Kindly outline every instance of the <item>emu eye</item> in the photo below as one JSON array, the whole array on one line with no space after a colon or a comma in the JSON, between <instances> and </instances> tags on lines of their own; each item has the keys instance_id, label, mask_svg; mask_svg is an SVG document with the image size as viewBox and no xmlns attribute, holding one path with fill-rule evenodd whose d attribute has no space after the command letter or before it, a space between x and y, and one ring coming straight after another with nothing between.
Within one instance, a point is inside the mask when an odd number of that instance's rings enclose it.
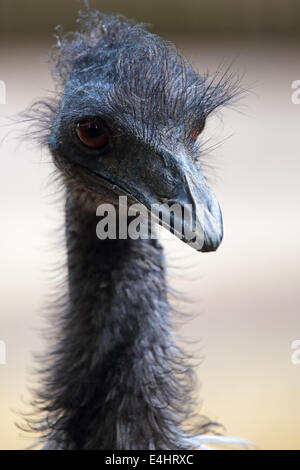
<instances>
[{"instance_id":1,"label":"emu eye","mask_svg":"<svg viewBox=\"0 0 300 470\"><path fill-rule=\"evenodd\" d=\"M203 130L205 126L205 118L203 118L199 120L197 124L193 130L191 134L191 137L195 140L197 139L200 134Z\"/></svg>"},{"instance_id":2,"label":"emu eye","mask_svg":"<svg viewBox=\"0 0 300 470\"><path fill-rule=\"evenodd\" d=\"M81 121L76 124L76 133L81 142L88 147L96 149L98 148L102 148L106 146L108 142L108 135L103 125L99 121L86 119Z\"/></svg>"}]
</instances>

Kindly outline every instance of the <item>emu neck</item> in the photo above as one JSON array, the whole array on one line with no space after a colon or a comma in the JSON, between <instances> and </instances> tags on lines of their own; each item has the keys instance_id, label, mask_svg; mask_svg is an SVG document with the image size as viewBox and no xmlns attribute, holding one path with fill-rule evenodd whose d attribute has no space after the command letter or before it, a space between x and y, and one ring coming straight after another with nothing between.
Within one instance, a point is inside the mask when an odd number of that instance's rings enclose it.
<instances>
[{"instance_id":1,"label":"emu neck","mask_svg":"<svg viewBox=\"0 0 300 470\"><path fill-rule=\"evenodd\" d=\"M182 448L181 441L183 434L179 427L186 412L186 405L189 401L189 392L182 379L186 370L183 357L177 347L173 344L169 321L169 306L167 300L164 260L161 247L156 240L110 240L100 241L96 236L96 214L88 212L69 195L66 205L66 237L68 257L68 303L61 322L60 342L56 354L57 361L53 369L53 376L48 383L48 397L52 393L48 409L52 426L51 441L55 440L61 448L74 449L175 449ZM180 380L175 370L181 375Z\"/></svg>"}]
</instances>

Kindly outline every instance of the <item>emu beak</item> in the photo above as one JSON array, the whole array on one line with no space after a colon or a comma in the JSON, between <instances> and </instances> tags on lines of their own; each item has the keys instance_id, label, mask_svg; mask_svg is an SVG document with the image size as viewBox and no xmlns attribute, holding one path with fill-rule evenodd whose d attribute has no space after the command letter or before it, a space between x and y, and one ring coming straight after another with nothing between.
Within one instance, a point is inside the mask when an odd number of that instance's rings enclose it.
<instances>
[{"instance_id":1,"label":"emu beak","mask_svg":"<svg viewBox=\"0 0 300 470\"><path fill-rule=\"evenodd\" d=\"M154 163L147 177L147 191L136 193L136 198L145 205L154 220L162 225L172 233L198 251L205 252L215 251L221 243L223 236L223 226L221 209L216 198L202 174L195 166L190 157L184 154L177 156L172 155L167 151L163 151L154 159Z\"/></svg>"},{"instance_id":2,"label":"emu beak","mask_svg":"<svg viewBox=\"0 0 300 470\"><path fill-rule=\"evenodd\" d=\"M190 172L186 171L174 181L174 189L179 191L175 194L160 207L164 208L166 206L171 208L175 206L174 214L169 225L165 222L163 209L161 212L160 221L164 227L168 229L185 242L198 251L205 252L215 251L221 243L223 236L223 225L221 209L215 196L201 175L192 175ZM180 211L176 207L182 208ZM168 222L168 217L165 218Z\"/></svg>"},{"instance_id":3,"label":"emu beak","mask_svg":"<svg viewBox=\"0 0 300 470\"><path fill-rule=\"evenodd\" d=\"M102 180L102 184L108 189L119 195L126 195L131 201L141 203L151 215L153 219L195 249L204 252L215 251L221 243L223 235L223 228L221 211L216 198L201 173L192 160L184 151L175 155L166 150L150 151L136 146L136 152L131 148L126 157L119 161L109 159L101 160L101 164L94 169L94 173Z\"/></svg>"}]
</instances>

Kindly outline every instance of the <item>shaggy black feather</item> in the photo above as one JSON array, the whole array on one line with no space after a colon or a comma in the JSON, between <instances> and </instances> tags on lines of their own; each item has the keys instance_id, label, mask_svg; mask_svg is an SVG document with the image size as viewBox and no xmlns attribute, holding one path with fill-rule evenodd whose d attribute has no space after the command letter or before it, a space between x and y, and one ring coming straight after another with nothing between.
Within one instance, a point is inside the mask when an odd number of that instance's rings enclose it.
<instances>
[{"instance_id":1,"label":"shaggy black feather","mask_svg":"<svg viewBox=\"0 0 300 470\"><path fill-rule=\"evenodd\" d=\"M56 346L43 360L42 386L34 403L42 418L30 420L30 427L40 433L50 448L73 449L181 449L194 447L197 443L182 427L193 411L192 388L192 371L183 352L176 345L170 322L170 314L165 277L165 263L161 247L156 240L97 240L95 230L96 226L95 207L100 202L106 201L106 195L98 191L93 180L68 158L69 152L78 152L72 143L74 122L85 117L99 116L106 121L119 137L133 136L142 146L148 145L155 149L160 145L174 147L184 144L192 156L197 158L198 148L191 136L196 126L218 107L232 101L238 91L227 72L219 78L198 75L173 46L147 31L146 27L119 16L103 15L96 11L80 12L81 31L60 36L50 56L55 62L53 73L58 88L53 99L37 102L25 117L36 123L36 136L51 149L54 162L63 177L66 188L66 242L68 261L68 279L65 307L54 316ZM207 432L211 423L200 417L199 433Z\"/></svg>"}]
</instances>

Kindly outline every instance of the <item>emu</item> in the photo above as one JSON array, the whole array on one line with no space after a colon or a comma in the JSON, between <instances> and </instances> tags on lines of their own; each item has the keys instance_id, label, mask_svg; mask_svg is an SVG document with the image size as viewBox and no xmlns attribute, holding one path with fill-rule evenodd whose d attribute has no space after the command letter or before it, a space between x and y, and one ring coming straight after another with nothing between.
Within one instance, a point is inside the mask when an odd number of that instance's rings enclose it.
<instances>
[{"instance_id":1,"label":"emu","mask_svg":"<svg viewBox=\"0 0 300 470\"><path fill-rule=\"evenodd\" d=\"M207 442L226 442L226 438L207 434L215 424L201 416L195 433L186 427L194 411L192 378L193 371L184 352L178 346L171 325L171 307L165 277L166 267L161 244L154 238L121 238L100 240L96 234L97 208L100 203L111 203L119 212L118 197L126 196L130 204L141 203L149 213L153 204L177 204L191 208L187 218L182 221L183 233L182 239L198 251L207 252L216 250L222 239L222 218L219 205L203 174L199 137L210 114L221 106L231 102L236 94L236 88L227 74L220 78L199 75L171 44L150 33L145 26L119 15L104 15L93 9L79 13L80 31L60 35L51 55L55 63L53 70L57 93L54 98L37 102L27 116L37 124L37 136L50 151L54 164L65 189L65 237L67 257L67 275L65 301L53 318L56 344L42 361L41 382L34 403L41 415L30 420L30 428L40 433L46 449L148 450L205 448ZM172 232L179 236L174 227L178 221L175 215L166 226Z\"/></svg>"}]
</instances>

